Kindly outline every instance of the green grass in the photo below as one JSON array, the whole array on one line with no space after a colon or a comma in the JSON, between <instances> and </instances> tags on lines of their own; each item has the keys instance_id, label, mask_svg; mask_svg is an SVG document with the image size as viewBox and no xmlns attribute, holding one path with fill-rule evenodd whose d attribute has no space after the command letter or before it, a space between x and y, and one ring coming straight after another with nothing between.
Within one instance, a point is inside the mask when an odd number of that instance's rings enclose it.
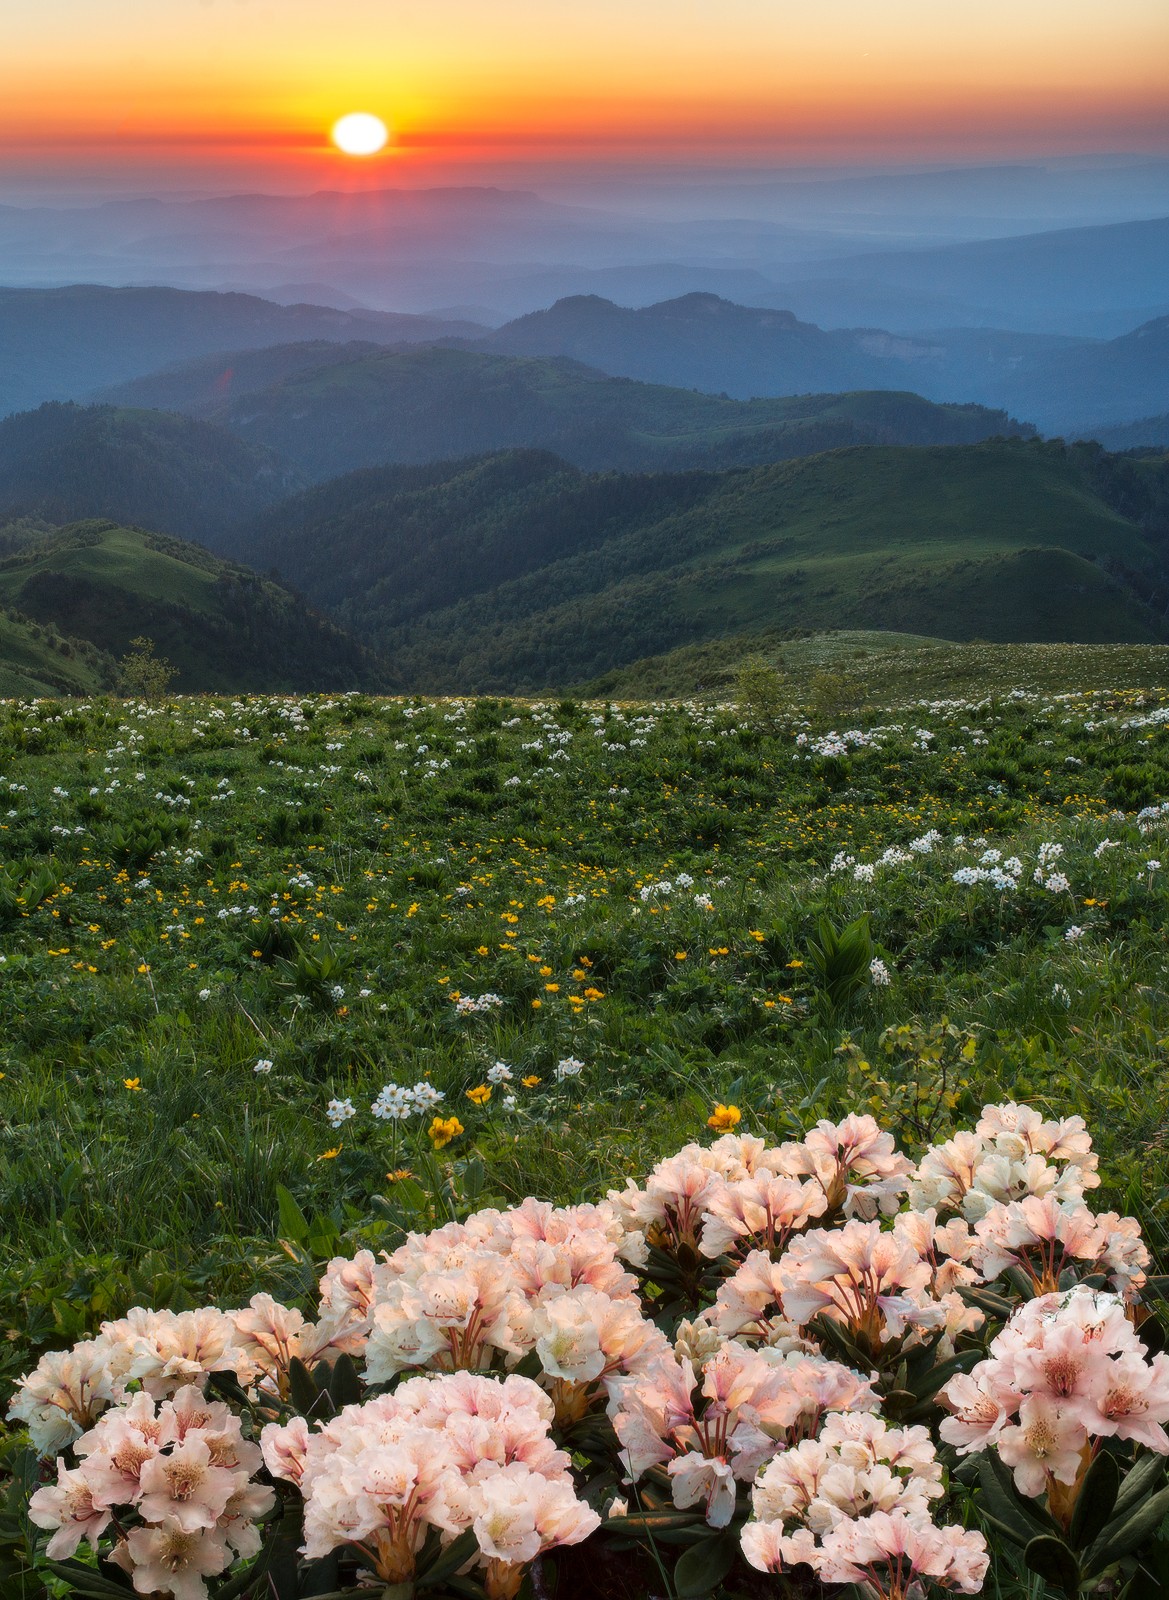
<instances>
[{"instance_id":1,"label":"green grass","mask_svg":"<svg viewBox=\"0 0 1169 1600\"><path fill-rule=\"evenodd\" d=\"M388 1242L415 1217L394 1196L397 1169L431 1174L423 1123L380 1124L368 1110L382 1084L430 1079L467 1130L444 1156L456 1185L478 1151L492 1195L591 1198L704 1129L713 1101L735 1102L747 1125L771 1135L870 1102L910 1150L921 1148L917 1115L895 1086L918 1068L895 1051L883 1069L893 1088L875 1090L838 1051L843 1037L877 1061L886 1028L951 1021L979 1039L957 1108L938 1112L938 1129L1007 1094L1088 1119L1102 1154L1103 1202L1138 1216L1166 1259L1169 984L1164 940L1169 824L1136 814L1169 796L1169 699L1159 652L971 650L986 675L986 693L951 692L971 679L965 649L842 634L783 643L806 673L862 658L906 690L899 704L844 722L798 710L764 726L730 706L269 698L9 703L0 718L0 917L4 962L0 993L0 1315L9 1370L133 1303L232 1300L262 1284L296 1297L306 1283L277 1243L279 1184L320 1217L329 1249ZM866 912L894 979L831 1010L809 955L821 914L841 925ZM1024 863L1016 891L955 884L952 874L993 848ZM1041 842L1059 842L1071 890L1050 893L1031 877ZM904 864L832 868L842 853L864 866L936 828L943 840ZM498 1059L513 1067L512 1106L501 1086L483 1108L465 1098ZM816 752L832 721L872 735L845 755ZM324 1116L330 1098L351 1098L358 1114L334 1131ZM586 1064L581 1078L557 1082L556 1063L572 1055ZM457 998L487 994L500 1006L464 1016Z\"/></svg>"},{"instance_id":2,"label":"green grass","mask_svg":"<svg viewBox=\"0 0 1169 1600\"><path fill-rule=\"evenodd\" d=\"M891 631L833 629L823 632L795 629L737 633L640 661L601 676L585 687L587 693L632 700L716 695L733 699L737 673L749 662L764 662L784 678L783 692L797 699L819 672L833 676L842 711L891 705L917 697L929 699L1003 692L1021 684L1050 691L1139 688L1169 677L1169 647L1164 645L988 644L981 641L967 644Z\"/></svg>"}]
</instances>

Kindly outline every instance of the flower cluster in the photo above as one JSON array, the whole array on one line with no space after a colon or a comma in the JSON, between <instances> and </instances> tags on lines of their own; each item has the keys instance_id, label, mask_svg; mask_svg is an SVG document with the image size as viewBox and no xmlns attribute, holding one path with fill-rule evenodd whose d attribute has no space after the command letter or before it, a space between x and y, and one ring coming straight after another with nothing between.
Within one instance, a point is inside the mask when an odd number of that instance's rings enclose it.
<instances>
[{"instance_id":1,"label":"flower cluster","mask_svg":"<svg viewBox=\"0 0 1169 1600\"><path fill-rule=\"evenodd\" d=\"M931 1147L920 1161L909 1190L909 1203L916 1211L934 1209L940 1213L959 1213L970 1222L980 1221L995 1205L1017 1202L1029 1196L1051 1194L1061 1201L1079 1201L1087 1189L1098 1186L1097 1163L1083 1119L1076 1116L1056 1122L1044 1119L1034 1108L1010 1103L985 1109L973 1132L960 1132L942 1144Z\"/></svg>"},{"instance_id":2,"label":"flower cluster","mask_svg":"<svg viewBox=\"0 0 1169 1600\"><path fill-rule=\"evenodd\" d=\"M72 1469L60 1458L56 1483L36 1490L29 1502L29 1516L37 1527L54 1530L46 1551L51 1560L71 1556L83 1539L96 1551L113 1523L117 1536L107 1559L127 1572L139 1594L170 1593L177 1600L203 1600L206 1578L224 1572L236 1557L256 1556L262 1544L256 1522L274 1507L275 1491L252 1480L262 1464L261 1449L243 1438L239 1419L223 1403L206 1401L199 1387L190 1384L159 1404L143 1389L123 1405L110 1409L73 1445L80 1464Z\"/></svg>"},{"instance_id":3,"label":"flower cluster","mask_svg":"<svg viewBox=\"0 0 1169 1600\"><path fill-rule=\"evenodd\" d=\"M962 1454L993 1448L1013 1473L1019 1493L1034 1497L1046 1494L1057 1501L1054 1485L1075 1486L1104 1439L1133 1441L1159 1454L1169 1454L1169 1356L1160 1353L1149 1358L1118 1296L1079 1285L1069 1291L1041 1296L1022 1305L990 1345L988 1357L969 1373L952 1378L940 1396L954 1413L940 1424L941 1436Z\"/></svg>"},{"instance_id":4,"label":"flower cluster","mask_svg":"<svg viewBox=\"0 0 1169 1600\"><path fill-rule=\"evenodd\" d=\"M261 1292L237 1310L133 1311L69 1351L49 1354L20 1382L10 1410L42 1457L58 1456L56 1480L30 1496L32 1522L50 1531L49 1559L71 1555L82 1541L126 1571L138 1592L204 1600L208 1579L259 1553L274 1492L255 1478L263 1465L285 1499L303 1501L305 1560L341 1551L404 1595L453 1581L489 1600L513 1600L540 1552L586 1539L602 1526L591 1504L623 1476L641 1505L625 1528L663 1511L701 1539L741 1528L744 1559L767 1573L804 1565L823 1584L861 1584L877 1600L923 1600L930 1585L976 1593L988 1561L982 1536L935 1522L944 1482L928 1431L917 1424L941 1398L950 1410L940 1436L962 1454L991 1449L1065 1529L1078 1486L1101 1446L1169 1455L1169 1356L1148 1357L1133 1327L1149 1257L1135 1220L1090 1211L1083 1196L1099 1183L1090 1139L1081 1119L1046 1120L1032 1108L1006 1102L911 1163L871 1116L851 1115L775 1147L739 1128L739 1108L718 1106L710 1145L690 1144L600 1203L558 1207L532 1198L406 1237L393 1252L333 1258L319 1281L319 1309L307 1315ZM446 1143L458 1120L435 1118L431 1140ZM384 1089L434 1106L433 1089ZM212 1379L237 1410L203 1394ZM497 1061L491 1083L508 1083L513 1069Z\"/></svg>"},{"instance_id":5,"label":"flower cluster","mask_svg":"<svg viewBox=\"0 0 1169 1600\"><path fill-rule=\"evenodd\" d=\"M407 1380L393 1392L344 1409L334 1420L313 1431L300 1417L285 1425L269 1424L261 1435L262 1454L272 1476L296 1484L304 1501L305 1554L312 1560L347 1545L361 1552L385 1584L411 1580L429 1540L443 1547L471 1531L489 1600L513 1600L528 1564L545 1549L583 1541L599 1524L600 1518L577 1498L566 1455L549 1437L553 1406L539 1386L518 1375L501 1380L463 1372Z\"/></svg>"},{"instance_id":6,"label":"flower cluster","mask_svg":"<svg viewBox=\"0 0 1169 1600\"><path fill-rule=\"evenodd\" d=\"M708 1524L725 1527L735 1511L737 1483L751 1484L762 1464L814 1431L827 1411L876 1410L879 1401L866 1379L838 1364L820 1357L750 1349L740 1343L716 1341L697 1371L690 1354L664 1356L653 1362L644 1374L619 1382L609 1411L630 1479L637 1482L651 1467L666 1466L674 1504L681 1508L701 1504ZM679 1346L697 1352L706 1341L683 1335Z\"/></svg>"},{"instance_id":7,"label":"flower cluster","mask_svg":"<svg viewBox=\"0 0 1169 1600\"><path fill-rule=\"evenodd\" d=\"M643 1189L631 1180L623 1191L610 1191L610 1197L629 1229L641 1231L654 1247L672 1252L685 1245L712 1259L728 1252L744 1254L757 1243L774 1250L811 1221L824 1215L873 1217L895 1213L913 1168L871 1116L849 1116L837 1125L823 1120L803 1139L772 1148L752 1135L727 1134L708 1147L690 1145L655 1166Z\"/></svg>"},{"instance_id":8,"label":"flower cluster","mask_svg":"<svg viewBox=\"0 0 1169 1600\"><path fill-rule=\"evenodd\" d=\"M412 1088L393 1083L384 1085L370 1108L374 1117L380 1120L404 1120L415 1114L428 1112L444 1098L444 1094L425 1081L419 1081Z\"/></svg>"},{"instance_id":9,"label":"flower cluster","mask_svg":"<svg viewBox=\"0 0 1169 1600\"><path fill-rule=\"evenodd\" d=\"M41 1456L52 1456L86 1432L109 1406L122 1400L134 1379L155 1399L165 1398L183 1386L201 1382L211 1372L228 1371L241 1382L251 1381L253 1368L237 1342L235 1325L227 1314L208 1308L180 1313L133 1309L125 1319L104 1323L98 1338L81 1342L68 1351L47 1353L18 1387L8 1415L27 1424L31 1442Z\"/></svg>"},{"instance_id":10,"label":"flower cluster","mask_svg":"<svg viewBox=\"0 0 1169 1600\"><path fill-rule=\"evenodd\" d=\"M775 1457L757 1479L752 1494L752 1519L743 1530L742 1543L747 1562L761 1571L779 1572L804 1564L826 1583L867 1583L882 1600L901 1600L924 1593L928 1582L969 1593L979 1593L989 1563L983 1535L933 1524L931 1503L943 1495L942 1471L925 1427L891 1428L878 1416L852 1412L828 1417L818 1435Z\"/></svg>"}]
</instances>

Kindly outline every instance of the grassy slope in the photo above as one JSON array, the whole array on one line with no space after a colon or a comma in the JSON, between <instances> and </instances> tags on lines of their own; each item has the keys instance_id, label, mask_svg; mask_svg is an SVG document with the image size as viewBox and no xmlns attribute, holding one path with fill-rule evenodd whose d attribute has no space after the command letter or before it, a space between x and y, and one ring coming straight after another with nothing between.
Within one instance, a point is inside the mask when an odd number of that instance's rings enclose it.
<instances>
[{"instance_id":1,"label":"grassy slope","mask_svg":"<svg viewBox=\"0 0 1169 1600\"><path fill-rule=\"evenodd\" d=\"M1139 1215L1164 1265L1169 1006L1164 928L1169 909L1164 826L1142 835L1135 811L1169 795L1169 726L1146 718L1167 692L1095 695L1074 701L978 690L967 704L921 708L937 691L932 675L910 682L899 712L847 724L886 731L847 757L795 761L797 719L767 732L738 712L644 708L605 717L603 707L319 700L296 727L283 702L252 698L242 719L226 703L100 704L51 724L6 707L0 715L0 772L26 788L0 823L0 860L52 865L63 892L27 912L7 907L0 1005L0 1320L19 1337L0 1343L0 1368L24 1371L35 1344L64 1344L133 1304L242 1303L257 1286L300 1296L308 1275L280 1249L279 1183L311 1213L395 1231L347 1237L343 1250L391 1248L418 1217L385 1174L408 1165L430 1184L424 1120L380 1124L368 1110L382 1084L430 1078L467 1129L448 1157L483 1156L487 1194L592 1199L690 1138L706 1139L712 1102L735 1100L747 1131L777 1135L870 1103L914 1155L916 1096L882 1101L838 1052L843 1030L894 1084L914 1083L881 1048L883 1029L947 1018L980 1036L953 1119L938 1098L935 1138L972 1123L982 1102L1010 1094L1055 1116L1084 1114L1103 1154L1093 1206ZM833 1016L820 1009L809 950L822 912L839 925L866 912L894 977ZM868 863L934 828L947 843L869 882L824 870L841 849ZM988 843L1026 863L1017 893L952 881ZM258 956L270 904L287 951L336 962L325 982ZM512 1064L518 1106L466 1099L495 1058ZM686 871L714 903L709 912L681 891L646 908L639 887ZM1059 842L1072 890L1056 895L1031 876L1045 841ZM493 1015L457 1015L454 996L491 992L504 1002ZM350 1096L359 1113L338 1135L324 1119L329 1098ZM581 1079L558 1085L553 1066L569 1054L586 1063ZM564 729L566 761L547 760L551 730ZM812 733L841 723L812 712ZM190 811L161 799L189 792Z\"/></svg>"},{"instance_id":2,"label":"grassy slope","mask_svg":"<svg viewBox=\"0 0 1169 1600\"><path fill-rule=\"evenodd\" d=\"M843 711L903 702L916 695L933 700L972 696L1023 685L1059 691L1138 688L1169 680L1169 645L1006 644L960 643L906 633L843 629L812 633L794 630L795 636L775 630L739 634L677 649L603 674L586 686L586 693L628 700L706 696L734 699L738 671L747 663L764 662L781 674L783 698L796 702L817 690L815 681L821 673L833 679L819 691Z\"/></svg>"},{"instance_id":3,"label":"grassy slope","mask_svg":"<svg viewBox=\"0 0 1169 1600\"><path fill-rule=\"evenodd\" d=\"M52 629L19 616L0 614L0 697L25 698L60 694L85 696L112 687L117 669L112 659L86 642L64 637Z\"/></svg>"},{"instance_id":4,"label":"grassy slope","mask_svg":"<svg viewBox=\"0 0 1169 1600\"><path fill-rule=\"evenodd\" d=\"M489 590L386 638L406 679L440 686L533 687L578 681L647 654L752 627L889 627L956 639L1121 641L1154 642L1159 636L1155 619L1093 561L1094 557L1141 567L1152 554L1137 528L1104 505L1072 460L1056 449L990 444L969 449L847 451L730 476L698 506ZM342 613L350 622L376 628L355 600Z\"/></svg>"},{"instance_id":5,"label":"grassy slope","mask_svg":"<svg viewBox=\"0 0 1169 1600\"><path fill-rule=\"evenodd\" d=\"M123 654L135 636L147 634L178 670L177 688L314 687L325 678L335 687L359 686L373 681L377 670L352 641L308 612L287 591L240 566L219 560L200 548L108 522L93 521L66 528L0 561L0 602L88 641L114 655Z\"/></svg>"},{"instance_id":6,"label":"grassy slope","mask_svg":"<svg viewBox=\"0 0 1169 1600\"><path fill-rule=\"evenodd\" d=\"M751 464L853 444L969 442L1011 429L1005 414L972 407L935 405L915 395L892 392L801 396L790 399L744 401L606 376L568 360L517 358L429 346L293 372L284 381L228 404L214 415L247 440L274 448L316 479L387 462L419 463L516 447L549 448L579 466L630 469Z\"/></svg>"}]
</instances>

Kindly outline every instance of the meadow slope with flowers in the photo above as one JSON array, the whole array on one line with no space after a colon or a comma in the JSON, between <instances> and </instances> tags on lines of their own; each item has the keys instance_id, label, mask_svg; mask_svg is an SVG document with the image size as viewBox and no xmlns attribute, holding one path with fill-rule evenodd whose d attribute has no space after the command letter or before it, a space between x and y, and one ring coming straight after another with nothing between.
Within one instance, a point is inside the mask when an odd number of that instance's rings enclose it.
<instances>
[{"instance_id":1,"label":"meadow slope with flowers","mask_svg":"<svg viewBox=\"0 0 1169 1600\"><path fill-rule=\"evenodd\" d=\"M1169 690L1103 688L912 700L845 726L721 705L275 697L7 702L0 711L0 1202L0 1359L11 1410L1 1454L0 1591L2 1595L330 1596L368 1581L387 1596L546 1597L869 1594L1161 1594L1169 1580L1169 1378L1157 1305L1166 1261L1169 791Z\"/></svg>"}]
</instances>

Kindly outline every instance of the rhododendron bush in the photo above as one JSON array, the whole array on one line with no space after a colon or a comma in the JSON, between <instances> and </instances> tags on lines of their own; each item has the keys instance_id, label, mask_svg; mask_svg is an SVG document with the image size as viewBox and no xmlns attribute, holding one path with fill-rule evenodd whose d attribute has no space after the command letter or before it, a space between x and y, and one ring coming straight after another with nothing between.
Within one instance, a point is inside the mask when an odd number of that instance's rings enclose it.
<instances>
[{"instance_id":1,"label":"rhododendron bush","mask_svg":"<svg viewBox=\"0 0 1169 1600\"><path fill-rule=\"evenodd\" d=\"M558 1208L532 1199L407 1237L395 1251L329 1261L311 1316L260 1293L240 1310L136 1310L70 1350L49 1354L20 1382L9 1411L42 1465L28 1480L27 1514L41 1541L24 1576L105 1600L131 1593L200 1600L268 1591L277 1600L374 1586L387 1596L511 1597L600 1593L584 1550L651 1561L656 1593L782 1595L852 1584L869 1600L910 1600L938 1590L980 1593L990 1571L1036 1574L1062 1592L1162 1593L1158 1530L1169 1514L1169 1367L1150 1308L1149 1255L1132 1220L1090 1209L1097 1164L1082 1120L1047 1121L1031 1108L1006 1103L912 1162L870 1116L851 1116L776 1147L746 1132L687 1147L597 1203Z\"/></svg>"}]
</instances>

